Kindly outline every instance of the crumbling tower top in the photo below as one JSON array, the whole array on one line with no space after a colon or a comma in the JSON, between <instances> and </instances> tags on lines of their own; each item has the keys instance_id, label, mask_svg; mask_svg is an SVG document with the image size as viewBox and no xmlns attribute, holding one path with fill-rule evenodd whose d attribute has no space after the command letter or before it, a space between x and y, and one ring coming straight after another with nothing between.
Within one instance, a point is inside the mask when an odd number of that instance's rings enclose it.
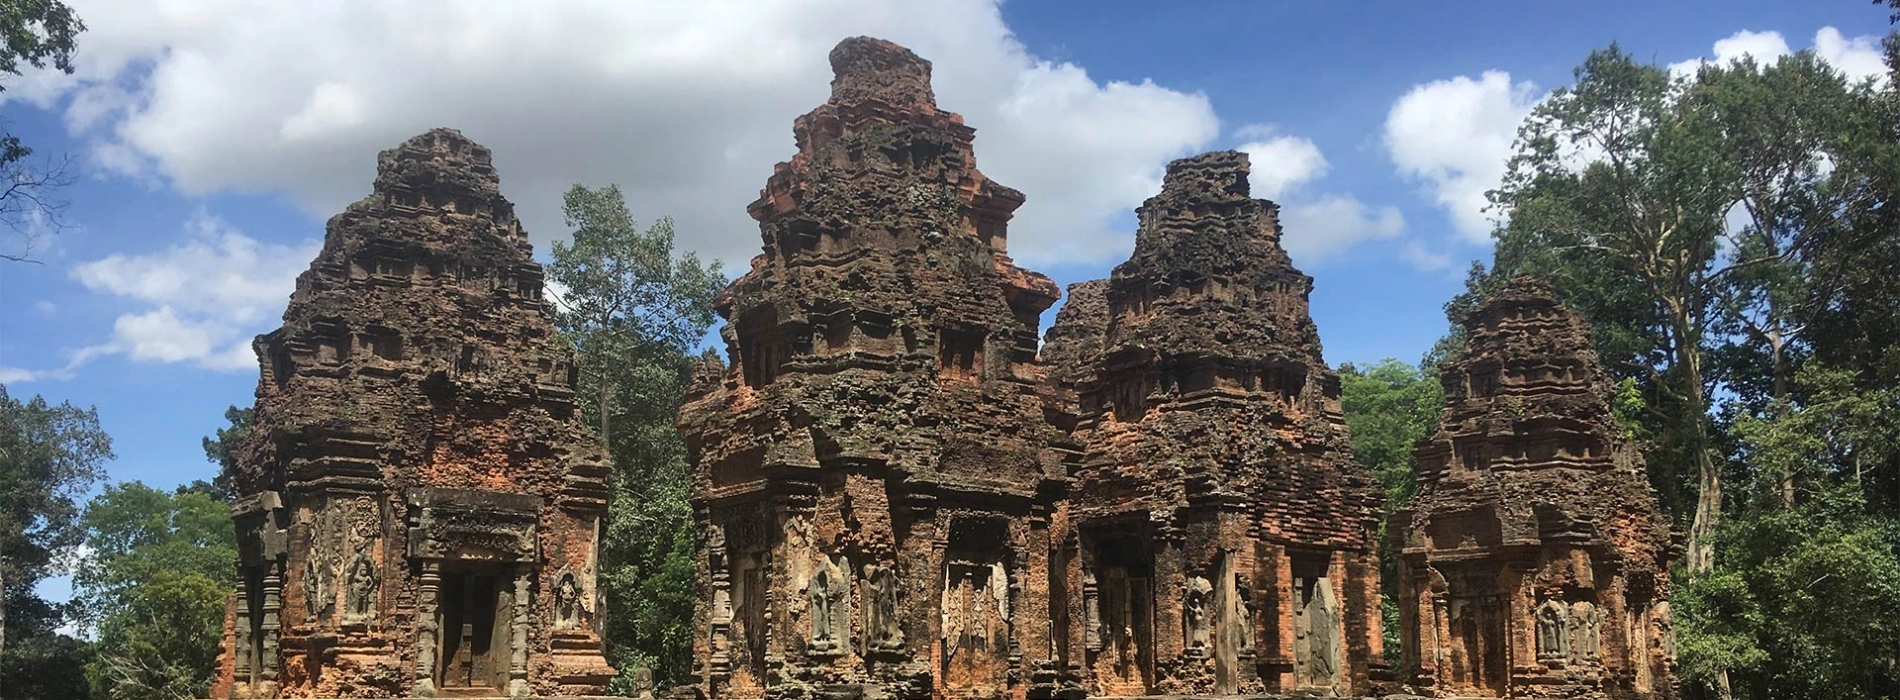
<instances>
[{"instance_id":1,"label":"crumbling tower top","mask_svg":"<svg viewBox=\"0 0 1900 700\"><path fill-rule=\"evenodd\" d=\"M898 44L875 38L860 36L844 39L830 53L829 58L834 74L830 103L847 104L876 99L898 107L936 106L931 83L931 63Z\"/></svg>"},{"instance_id":2,"label":"crumbling tower top","mask_svg":"<svg viewBox=\"0 0 1900 700\"><path fill-rule=\"evenodd\" d=\"M373 188L378 193L406 190L473 196L497 196L499 192L499 177L493 166L490 150L470 140L457 129L435 128L379 153L377 174Z\"/></svg>"},{"instance_id":3,"label":"crumbling tower top","mask_svg":"<svg viewBox=\"0 0 1900 700\"><path fill-rule=\"evenodd\" d=\"M1158 198L1169 201L1240 201L1251 199L1249 180L1250 160L1247 153L1232 150L1211 152L1172 161L1167 167L1162 190Z\"/></svg>"}]
</instances>

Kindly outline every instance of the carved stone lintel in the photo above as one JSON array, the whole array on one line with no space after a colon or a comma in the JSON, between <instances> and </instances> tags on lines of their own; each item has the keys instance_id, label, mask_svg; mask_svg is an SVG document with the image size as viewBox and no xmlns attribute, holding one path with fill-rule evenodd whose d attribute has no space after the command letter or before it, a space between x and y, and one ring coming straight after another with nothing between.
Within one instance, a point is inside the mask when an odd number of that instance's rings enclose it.
<instances>
[{"instance_id":1,"label":"carved stone lintel","mask_svg":"<svg viewBox=\"0 0 1900 700\"><path fill-rule=\"evenodd\" d=\"M407 494L412 520L409 533L409 557L420 559L464 558L528 564L535 562L539 552L535 534L543 502L539 497L513 493L418 487Z\"/></svg>"}]
</instances>

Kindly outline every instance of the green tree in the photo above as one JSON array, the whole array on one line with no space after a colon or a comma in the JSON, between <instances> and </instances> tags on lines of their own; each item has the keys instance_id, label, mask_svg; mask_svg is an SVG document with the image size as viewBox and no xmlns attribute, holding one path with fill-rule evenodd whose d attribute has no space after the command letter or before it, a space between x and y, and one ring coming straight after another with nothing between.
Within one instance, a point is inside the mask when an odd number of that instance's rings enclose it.
<instances>
[{"instance_id":1,"label":"green tree","mask_svg":"<svg viewBox=\"0 0 1900 700\"><path fill-rule=\"evenodd\" d=\"M673 223L665 218L642 231L634 221L617 186L591 189L577 185L566 194L564 210L574 235L571 243L554 243L549 280L559 286L557 321L580 352L582 407L612 456L614 472L608 525L602 545L602 582L612 612L604 623L611 661L621 668L651 667L659 684L684 683L691 668L694 542L684 447L673 425L693 362L693 350L713 323L712 298L727 283L717 263L704 264L691 251L675 257Z\"/></svg>"},{"instance_id":2,"label":"green tree","mask_svg":"<svg viewBox=\"0 0 1900 700\"><path fill-rule=\"evenodd\" d=\"M1807 256L1810 275L1833 280L1827 302L1804 310L1804 322L1809 325L1805 362L1821 364L1849 378L1854 392L1872 396L1900 385L1900 274L1900 209L1892 205L1900 199L1900 89L1894 80L1900 64L1900 36L1890 35L1885 43L1889 80L1879 89L1862 89L1866 95L1833 156L1839 171L1857 179L1839 184L1841 188L1861 188L1868 193L1865 203L1843 208L1833 220L1838 223ZM1836 467L1852 473L1861 487L1870 512L1889 518L1900 518L1900 452L1882 453L1862 450L1854 464ZM1798 381L1790 406L1809 402Z\"/></svg>"},{"instance_id":3,"label":"green tree","mask_svg":"<svg viewBox=\"0 0 1900 700\"><path fill-rule=\"evenodd\" d=\"M92 686L99 697L116 699L173 698L185 700L206 697L215 669L226 598L235 581L236 540L225 503L205 493L183 491L172 495L135 481L109 487L88 504L83 520L89 552L74 575L78 619L98 632L97 657L86 669Z\"/></svg>"},{"instance_id":4,"label":"green tree","mask_svg":"<svg viewBox=\"0 0 1900 700\"><path fill-rule=\"evenodd\" d=\"M1761 65L1748 61L1702 68L1693 78L1671 80L1660 67L1639 64L1614 46L1593 53L1576 72L1577 81L1538 106L1520 131L1516 155L1492 201L1510 220L1498 230L1494 269L1471 277L1465 297L1482 295L1496 279L1523 271L1545 277L1594 324L1596 350L1620 380L1615 406L1631 437L1649 444L1652 476L1676 517L1693 508L1679 606L1683 616L1681 658L1690 690L1761 697L1861 697L1887 678L1850 672L1853 650L1883 650L1893 630L1852 621L1796 624L1789 616L1813 616L1823 609L1859 609L1865 597L1886 593L1867 579L1826 572L1825 562L1849 552L1879 570L1893 553L1870 544L1891 535L1891 499L1879 494L1900 458L1891 447L1892 387L1900 383L1900 281L1900 227L1891 203L1900 164L1900 101L1892 85L1854 84L1808 52ZM1814 572L1836 587L1808 602L1794 601L1784 589L1806 585L1793 571ZM1888 38L1889 67L1900 65L1900 43Z\"/></svg>"},{"instance_id":5,"label":"green tree","mask_svg":"<svg viewBox=\"0 0 1900 700\"><path fill-rule=\"evenodd\" d=\"M1342 402L1357 459L1377 475L1383 487L1386 510L1390 512L1408 506L1416 489L1415 462L1412 451L1414 443L1430 434L1444 406L1444 397L1436 369L1415 367L1394 358L1388 358L1363 369L1348 363L1340 367Z\"/></svg>"},{"instance_id":6,"label":"green tree","mask_svg":"<svg viewBox=\"0 0 1900 700\"><path fill-rule=\"evenodd\" d=\"M72 181L66 172L65 158L37 165L27 162L33 151L12 133L0 131L0 182L9 183L0 192L0 221L20 242L8 250L0 251L0 261L29 262L40 225L57 224L65 203L53 198L54 191ZM23 65L42 69L49 61L59 70L70 74L77 35L86 28L69 6L58 0L10 0L0 5L0 77L0 92L5 91L5 78L22 76Z\"/></svg>"},{"instance_id":7,"label":"green tree","mask_svg":"<svg viewBox=\"0 0 1900 700\"><path fill-rule=\"evenodd\" d=\"M1490 195L1494 204L1508 211L1511 220L1497 232L1495 275L1533 273L1551 280L1566 301L1592 319L1599 351L1612 370L1642 382L1669 452L1657 461L1668 471L1681 459L1696 473L1694 509L1686 562L1691 573L1709 572L1714 562L1714 534L1723 506L1721 465L1711 436L1709 355L1719 293L1726 277L1761 260L1726 260L1719 249L1726 214L1738 199L1733 163L1721 154L1721 121L1703 101L1684 99L1685 82L1672 81L1662 67L1640 64L1615 46L1593 52L1576 72L1576 85L1556 90L1524 123L1504 184ZM1676 479L1666 471L1663 480L1665 500L1678 505Z\"/></svg>"},{"instance_id":8,"label":"green tree","mask_svg":"<svg viewBox=\"0 0 1900 700\"><path fill-rule=\"evenodd\" d=\"M9 652L8 641L49 632L56 625L28 625L57 615L33 593L34 586L49 573L58 560L80 543L83 533L78 521L80 511L77 498L102 477L102 464L113 457L109 438L99 425L96 409L79 409L66 402L54 407L38 396L24 403L9 396L4 385L0 385L0 661ZM0 693L17 680L0 675Z\"/></svg>"},{"instance_id":9,"label":"green tree","mask_svg":"<svg viewBox=\"0 0 1900 700\"><path fill-rule=\"evenodd\" d=\"M1713 329L1719 338L1717 375L1746 411L1783 410L1789 405L1790 384L1814 328L1808 319L1839 297L1841 276L1826 269L1824 250L1844 242L1848 212L1863 211L1876 204L1877 193L1862 171L1867 161L1850 156L1858 125L1869 113L1870 91L1851 88L1845 77L1811 53L1801 53L1761 66L1749 59L1703 69L1686 88L1685 99L1708 111L1716 123L1717 152L1727 161L1735 203L1731 215L1742 221L1724 232L1731 259L1749 261L1718 281ZM1774 495L1785 508L1794 506L1796 495L1795 473L1780 472Z\"/></svg>"},{"instance_id":10,"label":"green tree","mask_svg":"<svg viewBox=\"0 0 1900 700\"><path fill-rule=\"evenodd\" d=\"M221 501L229 502L234 498L233 481L236 466L232 451L251 430L254 408L229 406L223 415L228 423L226 427L216 429L215 436L201 438L207 461L218 466L218 472L211 481L196 480L180 489L203 493Z\"/></svg>"},{"instance_id":11,"label":"green tree","mask_svg":"<svg viewBox=\"0 0 1900 700\"><path fill-rule=\"evenodd\" d=\"M1720 533L1724 559L1706 580L1691 581L1678 598L1683 617L1681 660L1686 681L1756 698L1888 698L1900 684L1900 521L1869 510L1862 494L1866 465L1900 455L1900 387L1864 389L1857 372L1810 361L1789 378L1788 395L1761 412L1739 416L1732 425L1740 460L1752 466L1747 497ZM1780 497L1791 474L1802 495L1791 504Z\"/></svg>"},{"instance_id":12,"label":"green tree","mask_svg":"<svg viewBox=\"0 0 1900 700\"><path fill-rule=\"evenodd\" d=\"M1702 686L1731 686L1735 695L1749 698L1889 699L1900 686L1900 531L1893 520L1868 516L1857 488L1814 488L1794 509L1780 506L1729 520L1720 532L1724 558L1712 574L1689 582L1676 597L1681 619L1681 667L1685 681Z\"/></svg>"},{"instance_id":13,"label":"green tree","mask_svg":"<svg viewBox=\"0 0 1900 700\"><path fill-rule=\"evenodd\" d=\"M1419 368L1390 357L1362 370L1348 362L1340 367L1342 402L1356 458L1376 475L1383 487L1385 513L1390 514L1408 506L1416 490L1416 464L1412 450L1415 443L1430 433L1444 407L1444 396L1435 366ZM1396 663L1401 652L1397 586L1399 579L1397 552L1393 552L1381 522L1381 551L1385 644L1388 660Z\"/></svg>"},{"instance_id":14,"label":"green tree","mask_svg":"<svg viewBox=\"0 0 1900 700\"><path fill-rule=\"evenodd\" d=\"M91 696L84 669L94 658L93 646L85 641L57 633L51 625L32 631L20 630L19 637L0 659L0 692L9 700L82 700Z\"/></svg>"}]
</instances>

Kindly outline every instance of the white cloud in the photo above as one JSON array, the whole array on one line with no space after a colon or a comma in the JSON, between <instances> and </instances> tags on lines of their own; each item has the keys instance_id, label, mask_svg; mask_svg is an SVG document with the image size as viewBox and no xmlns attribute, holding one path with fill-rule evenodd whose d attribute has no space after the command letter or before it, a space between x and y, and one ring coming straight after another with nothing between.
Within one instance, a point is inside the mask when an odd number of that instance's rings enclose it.
<instances>
[{"instance_id":1,"label":"white cloud","mask_svg":"<svg viewBox=\"0 0 1900 700\"><path fill-rule=\"evenodd\" d=\"M1475 80L1465 75L1418 85L1393 103L1384 126L1384 145L1402 175L1422 181L1434 200L1448 211L1457 232L1468 242L1487 243L1494 223L1486 212L1485 192L1498 186L1504 173L1518 126L1542 96L1531 82L1513 82L1508 72L1488 70Z\"/></svg>"},{"instance_id":2,"label":"white cloud","mask_svg":"<svg viewBox=\"0 0 1900 700\"><path fill-rule=\"evenodd\" d=\"M1741 30L1735 34L1715 42L1712 48L1714 59L1712 63L1723 64L1749 57L1759 64L1771 63L1780 58L1794 53L1780 33L1775 31L1759 32ZM1672 76L1681 77L1693 76L1702 65L1711 62L1702 56L1669 64L1668 70Z\"/></svg>"},{"instance_id":3,"label":"white cloud","mask_svg":"<svg viewBox=\"0 0 1900 700\"><path fill-rule=\"evenodd\" d=\"M166 250L148 254L117 254L75 266L71 275L89 289L135 303L141 309L118 316L108 341L76 351L63 373L104 355L122 355L139 362L192 362L204 368L220 370L254 369L257 361L248 347L252 336L273 326L294 286L296 276L308 266L319 245L314 239L295 246L258 242L216 218L200 211L186 226L186 241Z\"/></svg>"},{"instance_id":4,"label":"white cloud","mask_svg":"<svg viewBox=\"0 0 1900 700\"><path fill-rule=\"evenodd\" d=\"M0 385L6 385L24 383L48 379L46 372L31 370L23 368L7 366L0 366Z\"/></svg>"},{"instance_id":5,"label":"white cloud","mask_svg":"<svg viewBox=\"0 0 1900 700\"><path fill-rule=\"evenodd\" d=\"M1273 125L1250 125L1237 129L1233 137L1247 141L1235 149L1247 153L1250 161L1249 186L1252 196L1281 201L1282 244L1297 265L1309 268L1324 265L1364 242L1396 240L1404 231L1404 220L1398 209L1388 206L1374 208L1349 195L1309 193L1307 185L1326 176L1331 166L1315 143L1305 138L1281 133Z\"/></svg>"},{"instance_id":6,"label":"white cloud","mask_svg":"<svg viewBox=\"0 0 1900 700\"><path fill-rule=\"evenodd\" d=\"M1878 37L1870 35L1847 38L1836 28L1829 26L1821 29L1815 34L1812 49L1818 57L1854 81L1872 78L1885 81L1886 69ZM1700 57L1669 64L1668 71L1675 77L1691 77L1704 64L1724 64L1750 56L1758 65L1766 65L1795 52L1781 34L1775 31L1757 32L1743 30L1715 42L1712 48L1713 58Z\"/></svg>"},{"instance_id":7,"label":"white cloud","mask_svg":"<svg viewBox=\"0 0 1900 700\"><path fill-rule=\"evenodd\" d=\"M1120 214L1157 190L1165 161L1201 149L1220 133L1208 99L1145 82L1101 82L1076 65L1038 60L1009 33L994 0L894 4L872 0L527 3L357 0L325 3L156 3L139 0L72 0L89 27L74 77L37 73L23 78L5 94L50 105L69 93L68 123L93 141L95 163L127 172L159 175L187 194L235 190L284 192L308 212L325 217L367 192L377 151L433 126L455 127L494 150L505 188L538 243L563 234L559 196L569 185L619 183L638 218L675 217L683 245L742 269L759 246L756 224L744 213L776 163L792 155L791 120L825 100L829 80L828 51L839 39L864 33L901 42L934 62L939 103L978 129L977 154L985 173L1030 195L1015 222L1012 252L1025 263L1106 260L1126 253L1129 235L1108 235Z\"/></svg>"},{"instance_id":8,"label":"white cloud","mask_svg":"<svg viewBox=\"0 0 1900 700\"><path fill-rule=\"evenodd\" d=\"M1871 35L1849 38L1844 37L1835 27L1825 27L1817 32L1814 41L1814 50L1819 57L1855 81L1871 78L1884 82L1888 73L1879 39Z\"/></svg>"},{"instance_id":9,"label":"white cloud","mask_svg":"<svg viewBox=\"0 0 1900 700\"><path fill-rule=\"evenodd\" d=\"M1283 244L1291 257L1304 266L1320 264L1363 242L1394 239L1404 231L1404 219L1397 209L1391 206L1372 208L1349 196L1328 195L1315 201L1289 205L1283 209L1281 217L1284 231Z\"/></svg>"},{"instance_id":10,"label":"white cloud","mask_svg":"<svg viewBox=\"0 0 1900 700\"><path fill-rule=\"evenodd\" d=\"M1323 176L1329 172L1330 166L1318 147L1310 140L1300 137L1277 134L1275 127L1263 125L1250 125L1239 130L1236 135L1250 140L1236 149L1248 153L1251 166L1249 181L1253 196L1271 199L1278 199L1300 185Z\"/></svg>"},{"instance_id":11,"label":"white cloud","mask_svg":"<svg viewBox=\"0 0 1900 700\"><path fill-rule=\"evenodd\" d=\"M1451 269L1454 262L1453 258L1448 254L1431 250L1418 241L1409 241L1399 250L1399 257L1419 270L1430 271L1438 271Z\"/></svg>"}]
</instances>

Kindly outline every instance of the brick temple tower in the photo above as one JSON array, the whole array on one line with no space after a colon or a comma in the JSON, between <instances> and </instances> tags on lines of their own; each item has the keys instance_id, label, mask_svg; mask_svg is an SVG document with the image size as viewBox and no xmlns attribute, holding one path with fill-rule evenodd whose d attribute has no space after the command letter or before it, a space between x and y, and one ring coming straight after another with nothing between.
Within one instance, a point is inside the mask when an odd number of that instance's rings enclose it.
<instances>
[{"instance_id":1,"label":"brick temple tower","mask_svg":"<svg viewBox=\"0 0 1900 700\"><path fill-rule=\"evenodd\" d=\"M1435 432L1415 447L1419 489L1411 509L1394 514L1389 527L1401 551L1401 611L1404 665L1424 692L1439 696L1672 698L1673 640L1668 565L1677 550L1647 480L1642 459L1610 412L1613 383L1590 348L1587 328L1578 315L1556 303L1544 282L1522 277L1512 280L1464 319L1467 347L1440 368L1448 406Z\"/></svg>"},{"instance_id":2,"label":"brick temple tower","mask_svg":"<svg viewBox=\"0 0 1900 700\"><path fill-rule=\"evenodd\" d=\"M253 429L239 449L234 507L242 564L219 687L233 697L488 697L599 692L613 673L601 657L598 627L603 612L595 581L597 538L606 498L604 454L574 408L574 350L557 337L542 299L542 275L485 149L452 130L435 129L380 154L373 192L328 221L325 243L310 269L300 276L280 328L253 343L262 364Z\"/></svg>"},{"instance_id":3,"label":"brick temple tower","mask_svg":"<svg viewBox=\"0 0 1900 700\"><path fill-rule=\"evenodd\" d=\"M717 300L730 367L703 367L678 418L695 468L693 502L701 530L695 643L696 673L709 697L1019 697L1054 683L1046 572L1052 512L1064 482L1061 463L1046 448L1061 435L1045 421L1036 351L1038 318L1060 295L1049 278L1016 267L1005 253L1007 222L1025 197L978 172L972 152L973 130L934 103L929 63L896 44L862 37L844 40L829 55L835 73L830 100L795 122L797 155L778 166L749 212L760 222L764 252Z\"/></svg>"},{"instance_id":4,"label":"brick temple tower","mask_svg":"<svg viewBox=\"0 0 1900 700\"><path fill-rule=\"evenodd\" d=\"M1134 254L1106 280L1073 285L1042 352L1061 391L1074 393L1070 471L1073 478L1061 555L1065 662L1092 696L1219 695L1301 691L1369 695L1373 668L1382 665L1377 546L1379 487L1354 460L1341 412L1339 379L1324 361L1307 302L1313 280L1295 269L1282 246L1276 204L1250 197L1246 154L1218 151L1170 163L1161 192L1141 205Z\"/></svg>"}]
</instances>

